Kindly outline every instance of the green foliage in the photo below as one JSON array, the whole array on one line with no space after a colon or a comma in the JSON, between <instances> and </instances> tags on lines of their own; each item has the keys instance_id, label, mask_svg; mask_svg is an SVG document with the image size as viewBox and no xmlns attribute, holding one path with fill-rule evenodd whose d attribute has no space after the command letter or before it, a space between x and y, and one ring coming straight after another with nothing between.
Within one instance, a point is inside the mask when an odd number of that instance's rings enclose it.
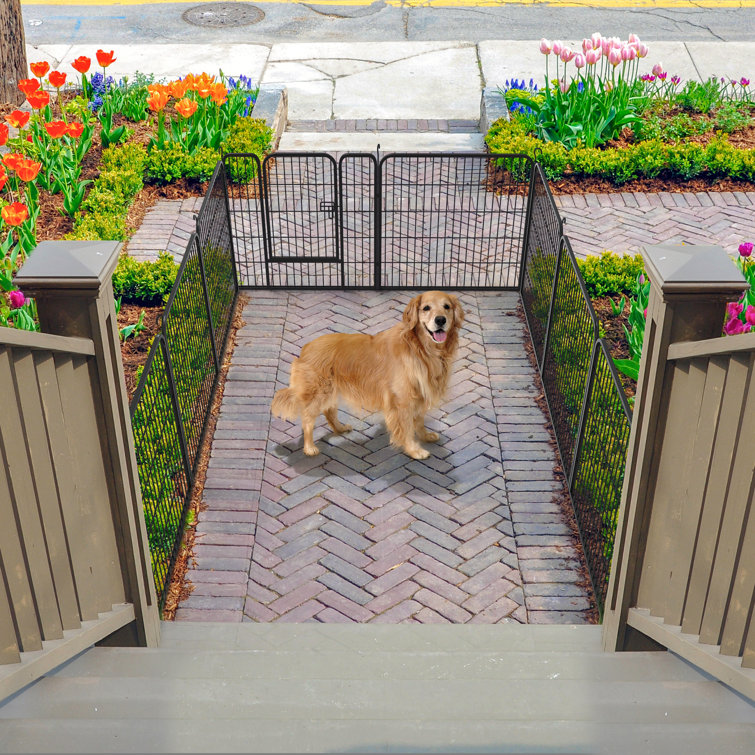
<instances>
[{"instance_id":1,"label":"green foliage","mask_svg":"<svg viewBox=\"0 0 755 755\"><path fill-rule=\"evenodd\" d=\"M236 120L231 126L228 137L221 147L225 153L254 153L261 157L271 150L273 132L267 126L264 120L257 118L243 117Z\"/></svg>"},{"instance_id":2,"label":"green foliage","mask_svg":"<svg viewBox=\"0 0 755 755\"><path fill-rule=\"evenodd\" d=\"M640 273L637 277L629 301L630 309L628 319L628 327L624 326L625 337L630 350L630 359L614 359L614 363L617 369L628 377L636 381L638 379L640 360L644 338L645 326L645 312L647 308L650 290L650 281L646 280L644 274Z\"/></svg>"},{"instance_id":3,"label":"green foliage","mask_svg":"<svg viewBox=\"0 0 755 755\"><path fill-rule=\"evenodd\" d=\"M127 302L151 306L157 305L163 302L172 289L179 266L175 262L170 254L166 252L161 252L156 261L138 261L127 254L121 255L112 278L114 293L116 297L122 297Z\"/></svg>"},{"instance_id":4,"label":"green foliage","mask_svg":"<svg viewBox=\"0 0 755 755\"><path fill-rule=\"evenodd\" d=\"M130 232L126 225L126 218L122 215L93 213L78 216L73 231L65 235L65 239L72 240L106 240L123 241L127 239Z\"/></svg>"},{"instance_id":5,"label":"green foliage","mask_svg":"<svg viewBox=\"0 0 755 755\"><path fill-rule=\"evenodd\" d=\"M644 264L641 255L625 256L606 250L598 256L592 255L583 260L578 260L579 268L590 296L595 298L620 294L630 294L634 289L637 276L644 272Z\"/></svg>"},{"instance_id":6,"label":"green foliage","mask_svg":"<svg viewBox=\"0 0 755 755\"><path fill-rule=\"evenodd\" d=\"M208 147L202 147L191 153L187 152L178 142L167 142L163 147L154 147L149 153L146 163L146 174L148 178L158 182L167 183L184 177L206 182L212 175L219 159L219 152Z\"/></svg>"},{"instance_id":7,"label":"green foliage","mask_svg":"<svg viewBox=\"0 0 755 755\"><path fill-rule=\"evenodd\" d=\"M557 180L565 175L605 178L619 185L634 179L659 177L686 180L700 175L711 179L726 177L755 181L755 150L738 148L730 144L725 134L714 138L706 146L686 140L674 145L657 139L639 142L620 149L606 149L579 147L569 151L558 143L541 141L534 136L524 133L515 116L511 122L501 119L493 124L485 139L491 153L520 153L539 161L548 179Z\"/></svg>"},{"instance_id":8,"label":"green foliage","mask_svg":"<svg viewBox=\"0 0 755 755\"><path fill-rule=\"evenodd\" d=\"M674 97L674 103L680 107L691 111L695 113L706 114L710 113L713 108L723 103L724 95L717 79L713 77L702 83L690 79Z\"/></svg>"},{"instance_id":9,"label":"green foliage","mask_svg":"<svg viewBox=\"0 0 755 755\"><path fill-rule=\"evenodd\" d=\"M729 102L724 104L717 110L713 119L713 129L729 134L745 127L752 122L752 115L749 107L742 104L733 103Z\"/></svg>"}]
</instances>

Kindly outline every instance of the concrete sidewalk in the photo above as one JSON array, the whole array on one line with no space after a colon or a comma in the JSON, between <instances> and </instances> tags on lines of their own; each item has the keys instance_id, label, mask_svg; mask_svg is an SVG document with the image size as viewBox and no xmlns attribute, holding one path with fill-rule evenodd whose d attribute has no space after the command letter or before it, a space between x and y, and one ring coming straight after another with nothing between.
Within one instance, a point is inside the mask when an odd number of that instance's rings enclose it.
<instances>
[{"instance_id":1,"label":"concrete sidewalk","mask_svg":"<svg viewBox=\"0 0 755 755\"><path fill-rule=\"evenodd\" d=\"M306 43L211 45L173 44L149 45L115 45L116 61L107 72L118 77L138 71L154 74L157 79L182 76L190 72L243 74L262 84L284 84L289 91L289 120L411 119L478 120L482 88L503 86L507 78L532 79L541 86L545 77L545 58L538 50L538 40L517 41L482 41ZM649 42L650 53L641 63L641 71L647 72L660 61L669 75L679 75L683 79L705 80L712 75L755 80L755 63L751 54L751 42L663 42ZM96 48L91 45L46 45L28 48L28 61L45 60L74 76L69 63L81 54L94 58ZM570 44L578 48L582 40L570 40ZM551 77L555 73L551 56Z\"/></svg>"}]
</instances>

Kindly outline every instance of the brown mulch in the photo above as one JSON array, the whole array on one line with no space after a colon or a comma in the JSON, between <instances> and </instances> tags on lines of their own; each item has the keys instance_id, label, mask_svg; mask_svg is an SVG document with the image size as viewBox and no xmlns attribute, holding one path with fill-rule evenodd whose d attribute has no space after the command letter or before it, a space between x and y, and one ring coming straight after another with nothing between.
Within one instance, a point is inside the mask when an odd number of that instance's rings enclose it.
<instances>
[{"instance_id":1,"label":"brown mulch","mask_svg":"<svg viewBox=\"0 0 755 755\"><path fill-rule=\"evenodd\" d=\"M622 296L614 296L610 297L603 297L592 300L593 308L603 330L603 337L608 341L613 359L625 359L630 358L630 351L624 335L623 326L627 326L629 311L628 297L624 297L624 308L619 316L614 315L611 305L612 300L618 305ZM636 390L636 381L620 373L618 374L628 398L633 397Z\"/></svg>"},{"instance_id":2,"label":"brown mulch","mask_svg":"<svg viewBox=\"0 0 755 755\"><path fill-rule=\"evenodd\" d=\"M121 352L128 399L131 401L138 382L136 376L138 368L144 365L147 359L151 344L151 340L161 329L163 306L149 307L133 304L123 303L117 318L119 330L138 321L143 310L145 330L121 343Z\"/></svg>"},{"instance_id":3,"label":"brown mulch","mask_svg":"<svg viewBox=\"0 0 755 755\"><path fill-rule=\"evenodd\" d=\"M725 192L755 192L755 183L743 180L726 178L720 179L697 178L686 181L659 178L651 179L637 179L618 186L605 179L594 177L580 177L567 175L560 179L548 181L553 194L558 195L597 193L658 193L662 192L677 193Z\"/></svg>"},{"instance_id":4,"label":"brown mulch","mask_svg":"<svg viewBox=\"0 0 755 755\"><path fill-rule=\"evenodd\" d=\"M181 601L189 597L194 586L186 581L186 574L193 560L193 549L199 512L207 508L201 501L208 466L213 436L219 415L226 381L236 343L237 331L245 324L240 314L248 300L244 295L239 294L230 332L224 360L220 373L203 442L198 452L199 460L183 538L183 542L175 563L162 614L162 619L168 621L174 620L176 611Z\"/></svg>"}]
</instances>

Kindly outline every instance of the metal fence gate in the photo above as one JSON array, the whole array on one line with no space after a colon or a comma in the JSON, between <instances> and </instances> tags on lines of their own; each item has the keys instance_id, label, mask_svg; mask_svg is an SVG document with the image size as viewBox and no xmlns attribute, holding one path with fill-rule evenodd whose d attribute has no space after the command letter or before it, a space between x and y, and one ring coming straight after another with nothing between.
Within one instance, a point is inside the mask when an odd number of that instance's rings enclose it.
<instances>
[{"instance_id":1,"label":"metal fence gate","mask_svg":"<svg viewBox=\"0 0 755 755\"><path fill-rule=\"evenodd\" d=\"M529 193L533 164L526 156L465 153L398 153L381 156L370 153L346 153L338 159L327 153L282 153L270 154L262 163L255 154L234 154L223 157L228 183L228 203L240 286L246 288L414 288L519 289Z\"/></svg>"}]
</instances>

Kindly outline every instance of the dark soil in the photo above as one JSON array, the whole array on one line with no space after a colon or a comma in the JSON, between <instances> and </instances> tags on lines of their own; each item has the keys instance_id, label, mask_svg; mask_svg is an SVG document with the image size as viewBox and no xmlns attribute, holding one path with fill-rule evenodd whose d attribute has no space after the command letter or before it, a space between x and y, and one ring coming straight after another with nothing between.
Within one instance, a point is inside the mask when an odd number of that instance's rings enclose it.
<instances>
[{"instance_id":1,"label":"dark soil","mask_svg":"<svg viewBox=\"0 0 755 755\"><path fill-rule=\"evenodd\" d=\"M625 359L631 356L624 334L623 326L627 326L629 310L628 298L624 297L624 308L619 316L614 315L611 304L611 300L618 305L621 300L621 296L594 298L592 304L596 315L601 325L603 337L609 342L611 353L614 359ZM636 389L636 382L619 372L619 377L625 390L627 397L634 397Z\"/></svg>"},{"instance_id":2,"label":"dark soil","mask_svg":"<svg viewBox=\"0 0 755 755\"><path fill-rule=\"evenodd\" d=\"M147 328L140 333L130 337L126 341L121 343L121 350L127 394L130 402L133 397L138 381L136 376L138 368L144 365L147 359L152 338L160 331L163 307L146 307L133 304L123 303L117 318L119 330L138 321L143 310L144 314L143 324Z\"/></svg>"}]
</instances>

